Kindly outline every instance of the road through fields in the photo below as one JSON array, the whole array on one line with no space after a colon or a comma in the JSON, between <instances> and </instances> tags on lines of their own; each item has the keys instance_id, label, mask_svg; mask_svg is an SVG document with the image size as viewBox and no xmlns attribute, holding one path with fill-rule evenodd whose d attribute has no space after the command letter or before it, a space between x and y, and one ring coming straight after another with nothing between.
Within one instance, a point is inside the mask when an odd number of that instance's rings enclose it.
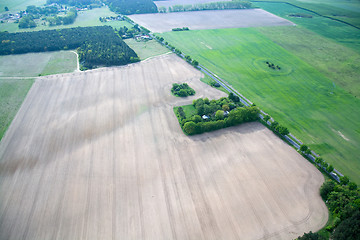
<instances>
[{"instance_id":1,"label":"road through fields","mask_svg":"<svg viewBox=\"0 0 360 240\"><path fill-rule=\"evenodd\" d=\"M320 172L290 147L259 123L251 123L197 136L189 137L183 134L173 112L173 106L188 104L198 97L220 98L225 94L199 81L201 73L177 57L171 54L122 67L101 69L77 73L49 76L37 79L0 145L0 239L292 239L306 232L319 230L327 221L327 209L319 195L319 188L324 179ZM189 98L176 98L170 94L171 84L186 82L197 91L196 96Z\"/></svg>"}]
</instances>

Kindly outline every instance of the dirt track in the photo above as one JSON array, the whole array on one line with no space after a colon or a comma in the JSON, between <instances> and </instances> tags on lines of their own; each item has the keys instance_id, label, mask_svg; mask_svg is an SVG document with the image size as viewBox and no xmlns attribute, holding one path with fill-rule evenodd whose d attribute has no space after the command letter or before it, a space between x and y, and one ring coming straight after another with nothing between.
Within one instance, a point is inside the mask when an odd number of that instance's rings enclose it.
<instances>
[{"instance_id":1,"label":"dirt track","mask_svg":"<svg viewBox=\"0 0 360 240\"><path fill-rule=\"evenodd\" d=\"M253 123L189 138L183 134L172 111L173 106L191 102L193 98L180 99L170 95L171 83L187 81L197 92L195 98L202 97L217 98L224 94L198 81L200 73L174 55L168 55L124 67L45 77L36 81L0 146L0 239L207 239L292 239L304 232L321 228L327 222L327 210L318 193L323 177L315 168L259 123Z\"/></svg>"},{"instance_id":2,"label":"dirt track","mask_svg":"<svg viewBox=\"0 0 360 240\"><path fill-rule=\"evenodd\" d=\"M234 28L260 27L269 26L285 26L294 25L293 23L285 19L279 17L261 9L243 9L239 10L222 10L200 11L166 13L142 14L135 14L129 16L131 19L140 25L145 27L153 32L165 32L170 31L174 28L188 27L192 30L211 29Z\"/></svg>"}]
</instances>

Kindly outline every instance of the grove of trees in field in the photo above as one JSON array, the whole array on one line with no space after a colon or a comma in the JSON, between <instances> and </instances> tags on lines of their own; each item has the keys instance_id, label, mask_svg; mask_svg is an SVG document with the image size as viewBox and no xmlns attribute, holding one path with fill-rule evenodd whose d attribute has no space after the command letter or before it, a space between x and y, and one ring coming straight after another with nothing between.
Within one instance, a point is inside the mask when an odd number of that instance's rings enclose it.
<instances>
[{"instance_id":1,"label":"grove of trees in field","mask_svg":"<svg viewBox=\"0 0 360 240\"><path fill-rule=\"evenodd\" d=\"M193 101L193 106L195 109L196 113L191 116L187 116L187 115L182 107L177 107L176 114L180 124L184 132L189 135L199 134L224 128L237 125L246 122L254 121L258 120L259 116L259 109L256 107L245 107L239 102L235 102L229 98L224 97L217 100L210 100L206 98L204 99L201 98Z\"/></svg>"},{"instance_id":2,"label":"grove of trees in field","mask_svg":"<svg viewBox=\"0 0 360 240\"><path fill-rule=\"evenodd\" d=\"M99 65L103 66L122 65L132 62L139 61L138 57L134 51L116 34L112 27L108 26L97 26L95 27L88 27L84 28L80 27L55 30L38 31L32 32L20 32L16 33L0 32L0 55L19 54L33 52L40 52L73 49L78 48L80 61L85 68L92 68Z\"/></svg>"},{"instance_id":3,"label":"grove of trees in field","mask_svg":"<svg viewBox=\"0 0 360 240\"><path fill-rule=\"evenodd\" d=\"M157 6L156 6L152 0L104 0L105 3L109 6L110 10L115 12L118 13L126 15L134 14L147 13L154 13L158 12Z\"/></svg>"},{"instance_id":4,"label":"grove of trees in field","mask_svg":"<svg viewBox=\"0 0 360 240\"><path fill-rule=\"evenodd\" d=\"M190 87L187 83L179 84L175 83L172 85L171 92L176 96L181 97L185 97L190 96L195 94L195 90Z\"/></svg>"}]
</instances>

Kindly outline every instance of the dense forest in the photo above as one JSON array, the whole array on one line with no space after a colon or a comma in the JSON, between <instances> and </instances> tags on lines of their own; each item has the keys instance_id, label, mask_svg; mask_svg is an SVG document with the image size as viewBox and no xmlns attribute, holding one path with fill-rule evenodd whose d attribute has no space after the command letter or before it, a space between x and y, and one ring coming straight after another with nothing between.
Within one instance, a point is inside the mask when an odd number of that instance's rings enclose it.
<instances>
[{"instance_id":1,"label":"dense forest","mask_svg":"<svg viewBox=\"0 0 360 240\"><path fill-rule=\"evenodd\" d=\"M128 15L132 14L149 13L154 13L158 12L157 6L156 6L152 0L104 0L105 3L109 6L110 10L111 10L117 13Z\"/></svg>"},{"instance_id":2,"label":"dense forest","mask_svg":"<svg viewBox=\"0 0 360 240\"><path fill-rule=\"evenodd\" d=\"M103 66L122 65L140 60L136 54L115 32L111 26L98 26L96 27L92 27L80 28L82 27L55 30L51 30L31 32L22 32L14 33L0 32L0 55L17 54L33 52L55 51L58 50L74 49L78 48L80 60L83 66L87 68L92 68L99 65Z\"/></svg>"}]
</instances>

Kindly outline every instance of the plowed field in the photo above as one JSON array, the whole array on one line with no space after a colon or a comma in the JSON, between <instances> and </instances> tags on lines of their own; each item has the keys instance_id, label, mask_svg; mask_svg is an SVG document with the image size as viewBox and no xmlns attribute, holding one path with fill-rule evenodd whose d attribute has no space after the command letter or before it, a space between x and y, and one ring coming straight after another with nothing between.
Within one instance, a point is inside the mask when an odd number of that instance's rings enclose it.
<instances>
[{"instance_id":1,"label":"plowed field","mask_svg":"<svg viewBox=\"0 0 360 240\"><path fill-rule=\"evenodd\" d=\"M316 231L327 222L327 209L319 195L319 188L324 179L320 172L292 149L259 123L253 123L192 137L183 134L172 111L173 106L187 104L197 97L219 98L225 94L198 81L202 74L174 55L167 55L123 67L101 69L79 73L49 76L37 79L0 145L0 239L207 239L292 239L310 230ZM179 99L170 94L171 83L186 82L198 92L193 98Z\"/></svg>"}]
</instances>

